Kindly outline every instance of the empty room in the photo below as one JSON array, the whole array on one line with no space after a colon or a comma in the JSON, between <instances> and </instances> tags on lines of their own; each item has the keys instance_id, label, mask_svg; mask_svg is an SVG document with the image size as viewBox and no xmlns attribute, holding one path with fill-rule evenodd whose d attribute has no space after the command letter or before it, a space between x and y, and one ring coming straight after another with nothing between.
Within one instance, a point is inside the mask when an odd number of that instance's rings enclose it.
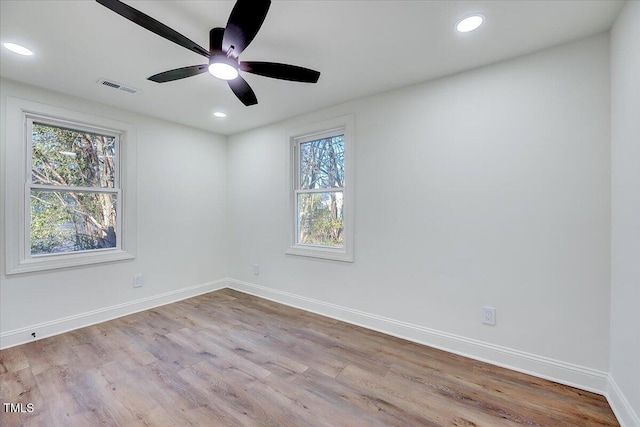
<instances>
[{"instance_id":1,"label":"empty room","mask_svg":"<svg viewBox=\"0 0 640 427\"><path fill-rule=\"evenodd\" d=\"M607 426L640 427L640 0L502 0L498 1L392 0L0 0L0 426Z\"/></svg>"}]
</instances>

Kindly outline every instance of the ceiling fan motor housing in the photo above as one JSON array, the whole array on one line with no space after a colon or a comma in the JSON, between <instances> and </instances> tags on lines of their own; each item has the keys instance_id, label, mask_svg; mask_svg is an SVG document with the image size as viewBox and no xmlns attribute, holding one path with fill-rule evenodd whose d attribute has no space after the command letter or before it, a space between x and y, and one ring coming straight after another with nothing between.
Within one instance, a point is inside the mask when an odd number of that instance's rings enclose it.
<instances>
[{"instance_id":1,"label":"ceiling fan motor housing","mask_svg":"<svg viewBox=\"0 0 640 427\"><path fill-rule=\"evenodd\" d=\"M228 57L227 55L222 52L219 52L215 53L211 56L209 61L209 65L211 65L215 63L223 63L233 67L233 68L237 69L239 68L239 64L237 59L232 57Z\"/></svg>"},{"instance_id":2,"label":"ceiling fan motor housing","mask_svg":"<svg viewBox=\"0 0 640 427\"><path fill-rule=\"evenodd\" d=\"M210 44L209 45L209 50L211 55L218 51L222 51L222 43L225 29L223 28L217 27L210 30L209 37Z\"/></svg>"}]
</instances>

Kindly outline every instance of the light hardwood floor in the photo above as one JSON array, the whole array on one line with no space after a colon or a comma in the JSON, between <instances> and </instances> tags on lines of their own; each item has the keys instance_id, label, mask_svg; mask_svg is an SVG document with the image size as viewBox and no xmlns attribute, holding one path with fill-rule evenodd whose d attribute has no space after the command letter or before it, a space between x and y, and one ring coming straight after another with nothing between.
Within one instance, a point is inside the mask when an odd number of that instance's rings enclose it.
<instances>
[{"instance_id":1,"label":"light hardwood floor","mask_svg":"<svg viewBox=\"0 0 640 427\"><path fill-rule=\"evenodd\" d=\"M6 350L0 351L1 402L33 404L33 413L0 413L1 426L270 426L540 426L618 426L610 407L602 396L461 357L227 289Z\"/></svg>"}]
</instances>

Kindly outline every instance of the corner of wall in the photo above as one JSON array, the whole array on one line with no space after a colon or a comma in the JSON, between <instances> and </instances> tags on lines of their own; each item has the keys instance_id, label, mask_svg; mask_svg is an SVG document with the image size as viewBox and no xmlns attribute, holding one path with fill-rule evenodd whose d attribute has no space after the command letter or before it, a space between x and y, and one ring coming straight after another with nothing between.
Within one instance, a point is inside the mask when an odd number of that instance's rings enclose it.
<instances>
[{"instance_id":1,"label":"corner of wall","mask_svg":"<svg viewBox=\"0 0 640 427\"><path fill-rule=\"evenodd\" d=\"M640 417L635 412L633 408L622 391L619 387L612 375L608 374L607 389L605 395L606 398L621 426L622 427L640 427Z\"/></svg>"}]
</instances>

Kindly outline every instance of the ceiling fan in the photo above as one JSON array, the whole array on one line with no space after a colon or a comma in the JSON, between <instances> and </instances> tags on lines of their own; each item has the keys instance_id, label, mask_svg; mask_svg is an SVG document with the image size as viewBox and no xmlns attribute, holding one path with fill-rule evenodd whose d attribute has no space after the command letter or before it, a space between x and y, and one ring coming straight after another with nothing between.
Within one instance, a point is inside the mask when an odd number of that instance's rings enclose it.
<instances>
[{"instance_id":1,"label":"ceiling fan","mask_svg":"<svg viewBox=\"0 0 640 427\"><path fill-rule=\"evenodd\" d=\"M245 106L256 105L258 102L255 94L247 82L239 75L239 71L246 72L277 79L309 83L316 83L321 75L318 71L293 65L269 62L249 61L239 61L238 57L255 37L265 19L270 6L271 0L238 0L234 6L225 28L214 28L210 30L209 51L186 37L151 17L117 0L95 0L99 3L125 18L162 37L205 57L209 60L208 64L188 66L163 72L152 76L147 79L159 83L163 83L197 75L208 71L215 76L227 81L232 91Z\"/></svg>"}]
</instances>

